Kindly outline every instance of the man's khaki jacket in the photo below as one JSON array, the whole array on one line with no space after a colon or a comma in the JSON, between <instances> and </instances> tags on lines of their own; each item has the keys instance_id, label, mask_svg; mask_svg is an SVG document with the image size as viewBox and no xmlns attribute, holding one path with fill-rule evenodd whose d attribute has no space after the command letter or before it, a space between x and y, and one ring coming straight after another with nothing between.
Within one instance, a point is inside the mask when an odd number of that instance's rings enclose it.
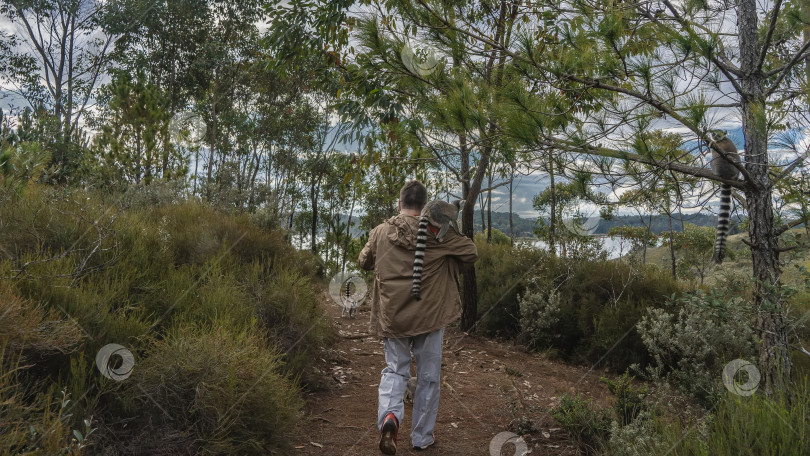
<instances>
[{"instance_id":1,"label":"man's khaki jacket","mask_svg":"<svg viewBox=\"0 0 810 456\"><path fill-rule=\"evenodd\" d=\"M371 293L371 329L380 337L401 338L428 333L443 327L461 316L461 302L458 287L458 277L462 265L476 262L478 256L476 246L468 237L458 234L451 228L440 244L431 230L428 233L422 273L421 301L415 300L411 295L414 261L419 218L411 215L400 214L385 221L370 232L368 241L359 255L358 263L361 268L375 271L375 278Z\"/></svg>"}]
</instances>

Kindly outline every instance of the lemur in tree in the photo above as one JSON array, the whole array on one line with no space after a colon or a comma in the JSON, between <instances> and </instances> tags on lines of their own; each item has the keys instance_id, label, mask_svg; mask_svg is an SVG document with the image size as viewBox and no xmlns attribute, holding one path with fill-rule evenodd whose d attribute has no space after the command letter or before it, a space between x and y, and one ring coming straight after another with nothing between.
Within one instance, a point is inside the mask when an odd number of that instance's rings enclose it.
<instances>
[{"instance_id":1,"label":"lemur in tree","mask_svg":"<svg viewBox=\"0 0 810 456\"><path fill-rule=\"evenodd\" d=\"M742 163L736 146L728 137L726 131L720 130L711 131L712 141L712 154L711 167L714 174L720 178L729 179L737 179L741 171L734 165ZM730 184L722 183L720 193L721 201L715 240L713 260L717 263L722 263L725 255L725 246L730 224L731 197L732 193Z\"/></svg>"}]
</instances>

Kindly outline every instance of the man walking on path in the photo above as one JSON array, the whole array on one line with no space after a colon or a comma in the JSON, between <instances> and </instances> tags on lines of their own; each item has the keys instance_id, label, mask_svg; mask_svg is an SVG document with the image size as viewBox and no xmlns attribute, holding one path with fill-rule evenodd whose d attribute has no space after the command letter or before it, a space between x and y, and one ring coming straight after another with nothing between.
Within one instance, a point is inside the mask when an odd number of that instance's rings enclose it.
<instances>
[{"instance_id":1,"label":"man walking on path","mask_svg":"<svg viewBox=\"0 0 810 456\"><path fill-rule=\"evenodd\" d=\"M461 316L461 304L458 288L458 278L461 267L475 262L478 256L475 244L468 238L451 229L440 244L436 239L434 228L430 226L423 263L421 302L411 296L414 261L420 212L427 202L427 190L421 182L411 181L402 187L398 204L399 214L385 221L370 232L368 241L359 255L358 263L361 268L376 271L371 296L371 329L383 338L386 366L382 371L378 394L378 427L380 431L379 449L386 454L395 455L398 429L404 414L404 396L410 376L411 348L416 359L417 373L417 386L414 394L411 439L415 450L422 450L434 444L434 427L438 411L443 337L444 327Z\"/></svg>"}]
</instances>

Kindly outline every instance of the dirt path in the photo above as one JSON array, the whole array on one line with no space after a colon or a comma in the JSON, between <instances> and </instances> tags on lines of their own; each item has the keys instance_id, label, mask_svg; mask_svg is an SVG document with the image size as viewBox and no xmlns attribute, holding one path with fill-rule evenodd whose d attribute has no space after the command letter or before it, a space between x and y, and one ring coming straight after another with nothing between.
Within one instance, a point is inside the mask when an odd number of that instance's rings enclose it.
<instances>
[{"instance_id":1,"label":"dirt path","mask_svg":"<svg viewBox=\"0 0 810 456\"><path fill-rule=\"evenodd\" d=\"M446 329L443 356L441 400L436 427L436 445L425 451L413 451L410 442L410 418L412 404L406 403L405 414L398 437L398 455L490 455L490 442L501 432L515 429L521 416L528 418L538 429L524 437L531 455L576 455L576 446L546 411L559 404L559 397L566 392L583 393L602 405L608 405L610 394L598 378L603 372L590 372L585 368L549 361L516 346L464 334L454 324ZM339 306L325 303L327 314L331 317L340 336L333 346L325 350L316 367L324 377L323 388L307 395L306 417L293 444L293 455L379 455L376 423L377 387L384 364L382 341L374 337L361 337L369 331L369 309L362 306L356 319L341 318ZM500 454L513 455L514 447L507 443ZM331 303L329 296L324 291L322 302Z\"/></svg>"}]
</instances>

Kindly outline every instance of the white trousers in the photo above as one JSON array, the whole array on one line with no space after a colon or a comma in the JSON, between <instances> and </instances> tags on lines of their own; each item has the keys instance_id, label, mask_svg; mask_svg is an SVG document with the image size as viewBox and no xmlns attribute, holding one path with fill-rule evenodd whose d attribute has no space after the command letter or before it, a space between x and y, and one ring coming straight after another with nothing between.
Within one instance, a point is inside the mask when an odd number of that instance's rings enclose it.
<instances>
[{"instance_id":1,"label":"white trousers","mask_svg":"<svg viewBox=\"0 0 810 456\"><path fill-rule=\"evenodd\" d=\"M389 413L393 413L401 424L404 413L404 396L410 376L411 348L415 357L417 369L417 384L414 397L411 437L411 444L417 446L425 446L433 442L433 432L437 416L440 394L440 374L444 328L429 333L407 338L384 338L385 359L387 366L383 369L378 394L378 428L381 429L384 417Z\"/></svg>"}]
</instances>

